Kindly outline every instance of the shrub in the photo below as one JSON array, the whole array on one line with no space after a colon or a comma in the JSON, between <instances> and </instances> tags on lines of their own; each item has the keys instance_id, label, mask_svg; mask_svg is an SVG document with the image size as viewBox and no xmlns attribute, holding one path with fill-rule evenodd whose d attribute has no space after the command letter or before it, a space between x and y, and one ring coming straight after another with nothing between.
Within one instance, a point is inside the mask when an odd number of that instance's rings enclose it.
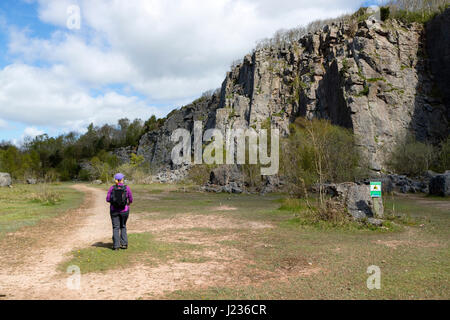
<instances>
[{"instance_id":1,"label":"shrub","mask_svg":"<svg viewBox=\"0 0 450 320\"><path fill-rule=\"evenodd\" d=\"M407 135L403 140L397 141L396 145L391 153L388 157L387 165L394 172L411 176L417 176L430 169L433 163L436 159L436 148L430 144L419 142L411 135Z\"/></svg>"},{"instance_id":2,"label":"shrub","mask_svg":"<svg viewBox=\"0 0 450 320\"><path fill-rule=\"evenodd\" d=\"M395 0L390 3L384 8L389 10L386 19L390 18L399 20L406 23L410 23L414 22L421 23L425 23L430 20L431 20L438 14L443 12L449 5L448 0L417 0L413 1L407 0ZM381 12L383 20L383 7Z\"/></svg>"},{"instance_id":3,"label":"shrub","mask_svg":"<svg viewBox=\"0 0 450 320\"><path fill-rule=\"evenodd\" d=\"M93 179L93 178L88 170L84 169L81 169L78 175L78 179L82 181L92 181Z\"/></svg>"},{"instance_id":4,"label":"shrub","mask_svg":"<svg viewBox=\"0 0 450 320\"><path fill-rule=\"evenodd\" d=\"M46 184L42 184L39 189L38 192L32 193L30 196L31 200L35 202L38 202L44 205L54 205L59 202L61 201L61 196L58 192L50 190Z\"/></svg>"},{"instance_id":5,"label":"shrub","mask_svg":"<svg viewBox=\"0 0 450 320\"><path fill-rule=\"evenodd\" d=\"M261 174L261 165L259 164L249 164L245 163L247 164L242 165L243 180L248 187L260 189L262 187L263 181Z\"/></svg>"},{"instance_id":6,"label":"shrub","mask_svg":"<svg viewBox=\"0 0 450 320\"><path fill-rule=\"evenodd\" d=\"M334 226L341 226L353 222L350 216L343 205L339 202L335 201L331 199L327 199L315 212L315 216L314 214L313 217L317 222L322 221L330 222Z\"/></svg>"},{"instance_id":7,"label":"shrub","mask_svg":"<svg viewBox=\"0 0 450 320\"><path fill-rule=\"evenodd\" d=\"M297 196L305 196L305 189L317 183L321 185L326 182L337 182L352 181L363 176L365 172L360 153L355 143L353 133L349 130L338 126L332 125L329 121L316 119L311 121L304 118L299 118L291 126L291 132L289 138L282 142L283 155L280 160L281 170L282 175L286 178L291 194Z\"/></svg>"},{"instance_id":8,"label":"shrub","mask_svg":"<svg viewBox=\"0 0 450 320\"><path fill-rule=\"evenodd\" d=\"M438 172L443 172L447 170L450 170L450 138L449 136L446 140L442 141L440 145L440 149L438 153L436 161L433 166L432 169Z\"/></svg>"},{"instance_id":9,"label":"shrub","mask_svg":"<svg viewBox=\"0 0 450 320\"><path fill-rule=\"evenodd\" d=\"M56 169L51 168L45 173L44 177L44 181L47 183L57 182L59 179L59 175Z\"/></svg>"},{"instance_id":10,"label":"shrub","mask_svg":"<svg viewBox=\"0 0 450 320\"><path fill-rule=\"evenodd\" d=\"M311 201L307 198L303 199L297 199L289 198L283 200L279 210L288 211L293 212L295 217L301 224L314 225L320 224L325 222L326 225L335 227L338 226L345 226L354 222L342 204L331 199L327 199L321 204L315 201ZM311 204L315 202L315 206Z\"/></svg>"},{"instance_id":11,"label":"shrub","mask_svg":"<svg viewBox=\"0 0 450 320\"><path fill-rule=\"evenodd\" d=\"M104 183L108 182L112 179L113 171L111 167L108 163L103 162L97 157L93 157L91 161L91 164L93 168L93 178L95 179L99 179Z\"/></svg>"},{"instance_id":12,"label":"shrub","mask_svg":"<svg viewBox=\"0 0 450 320\"><path fill-rule=\"evenodd\" d=\"M388 7L381 7L380 10L380 17L382 21L386 21L389 18L390 14L390 8Z\"/></svg>"},{"instance_id":13,"label":"shrub","mask_svg":"<svg viewBox=\"0 0 450 320\"><path fill-rule=\"evenodd\" d=\"M126 180L131 181L136 184L145 184L147 183L147 179L151 173L149 168L145 166L142 165L139 167L131 163L127 163L120 166L115 169L116 172L120 172L124 174Z\"/></svg>"},{"instance_id":14,"label":"shrub","mask_svg":"<svg viewBox=\"0 0 450 320\"><path fill-rule=\"evenodd\" d=\"M201 164L199 165L194 165L189 171L187 176L187 180L197 185L202 185L206 184L209 180L210 178L210 174L214 166L205 164Z\"/></svg>"}]
</instances>

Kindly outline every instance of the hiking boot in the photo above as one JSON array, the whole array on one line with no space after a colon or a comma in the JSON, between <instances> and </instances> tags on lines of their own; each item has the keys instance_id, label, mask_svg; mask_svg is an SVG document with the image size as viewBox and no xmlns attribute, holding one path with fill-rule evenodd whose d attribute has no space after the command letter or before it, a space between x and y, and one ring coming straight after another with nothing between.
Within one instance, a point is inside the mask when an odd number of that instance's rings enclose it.
<instances>
[{"instance_id":1,"label":"hiking boot","mask_svg":"<svg viewBox=\"0 0 450 320\"><path fill-rule=\"evenodd\" d=\"M112 248L112 250L115 250L113 251L118 250L119 250L119 248Z\"/></svg>"},{"instance_id":2,"label":"hiking boot","mask_svg":"<svg viewBox=\"0 0 450 320\"><path fill-rule=\"evenodd\" d=\"M127 249L128 246L127 245L123 245L122 244L121 249Z\"/></svg>"}]
</instances>

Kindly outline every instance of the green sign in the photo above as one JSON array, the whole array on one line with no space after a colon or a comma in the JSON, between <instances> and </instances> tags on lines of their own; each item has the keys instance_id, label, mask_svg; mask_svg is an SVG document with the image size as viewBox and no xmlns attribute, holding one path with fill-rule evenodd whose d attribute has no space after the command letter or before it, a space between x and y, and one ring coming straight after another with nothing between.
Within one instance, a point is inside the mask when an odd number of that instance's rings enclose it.
<instances>
[{"instance_id":1,"label":"green sign","mask_svg":"<svg viewBox=\"0 0 450 320\"><path fill-rule=\"evenodd\" d=\"M370 182L370 196L373 197L381 197L381 182Z\"/></svg>"}]
</instances>

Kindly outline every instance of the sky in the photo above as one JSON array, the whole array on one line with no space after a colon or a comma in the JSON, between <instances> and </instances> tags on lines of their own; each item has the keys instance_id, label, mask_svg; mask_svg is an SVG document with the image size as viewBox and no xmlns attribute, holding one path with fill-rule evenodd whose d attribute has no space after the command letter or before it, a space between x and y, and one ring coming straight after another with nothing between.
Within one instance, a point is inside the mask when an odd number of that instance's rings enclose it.
<instances>
[{"instance_id":1,"label":"sky","mask_svg":"<svg viewBox=\"0 0 450 320\"><path fill-rule=\"evenodd\" d=\"M26 137L47 133L52 136L71 131L83 132L89 123L97 125L116 123L121 117L147 119L152 115L163 117L173 109L189 103L207 90L219 88L232 62L251 51L257 40L271 36L278 30L305 25L313 20L333 17L354 11L362 5L372 5L378 0L149 0L1 0L0 5L0 139L19 144Z\"/></svg>"}]
</instances>

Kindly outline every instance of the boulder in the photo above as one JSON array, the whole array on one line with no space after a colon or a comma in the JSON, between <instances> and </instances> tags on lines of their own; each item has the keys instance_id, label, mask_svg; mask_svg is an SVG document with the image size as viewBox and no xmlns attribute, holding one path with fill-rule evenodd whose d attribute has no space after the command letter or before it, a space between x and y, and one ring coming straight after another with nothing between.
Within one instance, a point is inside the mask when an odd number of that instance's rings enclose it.
<instances>
[{"instance_id":1,"label":"boulder","mask_svg":"<svg viewBox=\"0 0 450 320\"><path fill-rule=\"evenodd\" d=\"M97 184L98 185L102 184L102 181L100 180L95 180L91 183L93 184Z\"/></svg>"},{"instance_id":2,"label":"boulder","mask_svg":"<svg viewBox=\"0 0 450 320\"><path fill-rule=\"evenodd\" d=\"M219 193L223 192L228 193L234 193L239 194L244 192L240 184L235 182L232 182L224 186L215 185L211 184L208 183L208 184L200 188L202 190L208 192L214 192Z\"/></svg>"},{"instance_id":3,"label":"boulder","mask_svg":"<svg viewBox=\"0 0 450 320\"><path fill-rule=\"evenodd\" d=\"M403 184L402 186L401 184L400 191L401 193L405 193L412 192L413 190L409 185L405 184Z\"/></svg>"},{"instance_id":4,"label":"boulder","mask_svg":"<svg viewBox=\"0 0 450 320\"><path fill-rule=\"evenodd\" d=\"M264 194L278 191L281 185L283 184L278 175L274 175L272 176L264 176L263 186L262 187L260 191L260 194Z\"/></svg>"},{"instance_id":5,"label":"boulder","mask_svg":"<svg viewBox=\"0 0 450 320\"><path fill-rule=\"evenodd\" d=\"M426 171L424 175L415 179L408 178L407 176L403 175L390 174L381 178L382 183L383 193L387 194L396 191L403 193L428 193L428 185L431 178L436 175L436 174L431 171Z\"/></svg>"},{"instance_id":6,"label":"boulder","mask_svg":"<svg viewBox=\"0 0 450 320\"><path fill-rule=\"evenodd\" d=\"M367 221L368 223L373 225L379 227L383 225L383 220L381 219L372 218L368 218Z\"/></svg>"},{"instance_id":7,"label":"boulder","mask_svg":"<svg viewBox=\"0 0 450 320\"><path fill-rule=\"evenodd\" d=\"M221 186L213 185L208 185L210 184L206 185L202 187L201 186L201 190L208 192L214 192L219 193L223 191L223 188Z\"/></svg>"},{"instance_id":8,"label":"boulder","mask_svg":"<svg viewBox=\"0 0 450 320\"><path fill-rule=\"evenodd\" d=\"M30 179L26 179L27 184L33 185L37 183L37 180L33 178L28 178Z\"/></svg>"},{"instance_id":9,"label":"boulder","mask_svg":"<svg viewBox=\"0 0 450 320\"><path fill-rule=\"evenodd\" d=\"M444 196L449 196L450 194L450 171L447 171L443 174L437 175L433 177L430 181L429 186L429 194L431 195Z\"/></svg>"},{"instance_id":10,"label":"boulder","mask_svg":"<svg viewBox=\"0 0 450 320\"><path fill-rule=\"evenodd\" d=\"M367 185L359 185L350 181L349 183L332 184L328 186L328 190L331 190L331 194L335 197L345 206L352 217L356 220L360 220L368 218L382 218L384 210L381 198L370 198L370 187Z\"/></svg>"},{"instance_id":11,"label":"boulder","mask_svg":"<svg viewBox=\"0 0 450 320\"><path fill-rule=\"evenodd\" d=\"M9 173L0 173L0 187L7 187L11 186L12 182L12 181L11 177Z\"/></svg>"}]
</instances>

